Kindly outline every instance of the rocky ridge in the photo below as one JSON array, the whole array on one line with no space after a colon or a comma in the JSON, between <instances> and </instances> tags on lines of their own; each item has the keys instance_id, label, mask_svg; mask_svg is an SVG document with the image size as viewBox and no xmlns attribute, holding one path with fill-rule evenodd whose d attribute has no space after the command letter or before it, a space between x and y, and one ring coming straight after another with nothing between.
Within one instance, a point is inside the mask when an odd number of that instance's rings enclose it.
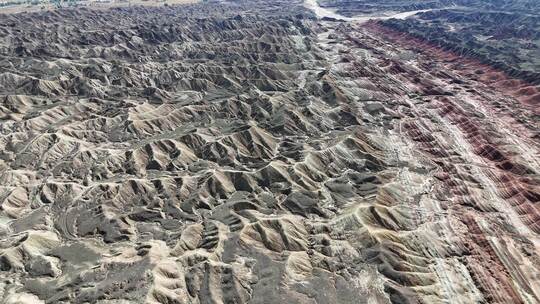
<instances>
[{"instance_id":1,"label":"rocky ridge","mask_svg":"<svg viewBox=\"0 0 540 304\"><path fill-rule=\"evenodd\" d=\"M519 100L491 88L490 84L459 69L454 58L418 52L382 26L316 20L298 1L241 2L154 8L119 8L103 11L84 9L10 15L0 21L0 181L0 271L7 279L0 284L0 300L6 303L466 303L534 303L540 300L538 244L539 156L538 120ZM491 73L488 68L469 61L472 67Z\"/></svg>"}]
</instances>

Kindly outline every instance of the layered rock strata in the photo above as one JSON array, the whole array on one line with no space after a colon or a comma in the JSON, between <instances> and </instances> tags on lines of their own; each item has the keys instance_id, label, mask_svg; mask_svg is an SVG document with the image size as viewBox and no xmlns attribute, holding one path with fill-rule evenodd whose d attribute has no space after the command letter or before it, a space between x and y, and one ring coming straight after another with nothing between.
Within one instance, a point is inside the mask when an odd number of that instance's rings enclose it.
<instances>
[{"instance_id":1,"label":"layered rock strata","mask_svg":"<svg viewBox=\"0 0 540 304\"><path fill-rule=\"evenodd\" d=\"M0 301L7 303L535 303L540 301L538 202L540 198L538 122L523 103L453 65L454 61L431 52L421 52L375 24L319 21L298 2L242 2L154 8L83 9L12 15L0 20L0 276Z\"/></svg>"}]
</instances>

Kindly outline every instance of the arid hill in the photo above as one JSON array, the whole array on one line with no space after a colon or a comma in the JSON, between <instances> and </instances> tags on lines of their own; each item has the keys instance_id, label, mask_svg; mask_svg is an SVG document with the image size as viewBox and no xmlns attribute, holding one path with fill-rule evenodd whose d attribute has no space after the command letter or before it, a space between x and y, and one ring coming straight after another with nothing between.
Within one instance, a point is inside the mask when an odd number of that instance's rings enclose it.
<instances>
[{"instance_id":1,"label":"arid hill","mask_svg":"<svg viewBox=\"0 0 540 304\"><path fill-rule=\"evenodd\" d=\"M436 27L435 18L445 18L448 25L475 24L480 16L469 15L463 20L448 12L426 12L410 19L361 22L351 19L319 18L300 1L250 1L245 0L156 7L80 8L0 15L0 278L0 303L314 303L540 303L540 149L537 68L532 62L534 51L521 51L512 62L506 59L512 52L494 51L487 43L480 49L459 53L461 40L445 32L443 45L435 36L423 35ZM346 7L361 5L351 0ZM501 59L509 66L494 64Z\"/></svg>"}]
</instances>

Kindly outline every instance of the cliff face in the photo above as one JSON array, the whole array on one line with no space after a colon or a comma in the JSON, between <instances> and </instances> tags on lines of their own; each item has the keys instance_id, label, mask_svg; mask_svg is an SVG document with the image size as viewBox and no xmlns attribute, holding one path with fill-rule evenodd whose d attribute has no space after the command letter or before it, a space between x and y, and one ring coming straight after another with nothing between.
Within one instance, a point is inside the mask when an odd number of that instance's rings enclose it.
<instances>
[{"instance_id":1,"label":"cliff face","mask_svg":"<svg viewBox=\"0 0 540 304\"><path fill-rule=\"evenodd\" d=\"M240 1L232 3L208 3L182 6L116 8L108 10L69 9L29 14L4 15L0 21L0 268L0 300L5 303L539 303L539 212L540 188L538 87L502 70L385 23L332 22L319 20L298 1Z\"/></svg>"}]
</instances>

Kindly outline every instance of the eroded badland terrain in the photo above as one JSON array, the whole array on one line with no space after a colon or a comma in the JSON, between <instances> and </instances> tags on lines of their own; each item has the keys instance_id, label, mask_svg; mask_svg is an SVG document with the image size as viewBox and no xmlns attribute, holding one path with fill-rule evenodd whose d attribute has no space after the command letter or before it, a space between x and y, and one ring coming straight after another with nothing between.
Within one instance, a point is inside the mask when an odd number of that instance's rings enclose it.
<instances>
[{"instance_id":1,"label":"eroded badland terrain","mask_svg":"<svg viewBox=\"0 0 540 304\"><path fill-rule=\"evenodd\" d=\"M403 0L353 1L226 1L162 7L70 8L39 12L0 15L0 303L367 303L540 303L540 58L539 3L535 1L407 1Z\"/></svg>"}]
</instances>

